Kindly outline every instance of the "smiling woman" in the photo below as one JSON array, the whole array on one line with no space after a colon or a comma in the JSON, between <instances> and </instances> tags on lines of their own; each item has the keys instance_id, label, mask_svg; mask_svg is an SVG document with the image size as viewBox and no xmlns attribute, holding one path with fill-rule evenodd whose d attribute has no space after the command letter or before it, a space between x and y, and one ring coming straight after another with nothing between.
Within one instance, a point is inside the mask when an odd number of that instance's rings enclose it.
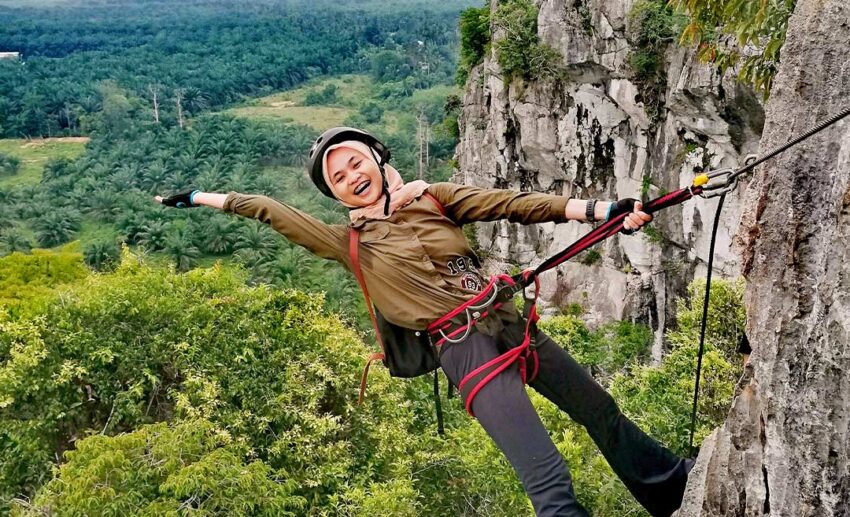
<instances>
[{"instance_id":1,"label":"smiling woman","mask_svg":"<svg viewBox=\"0 0 850 517\"><path fill-rule=\"evenodd\" d=\"M594 222L626 214L625 229L638 228L652 219L633 198L612 203L569 199L563 196L501 189L486 189L450 183L404 182L397 170L388 163L391 154L384 144L362 130L340 126L321 133L310 150L307 169L318 190L349 208L350 225L328 225L301 211L267 197L231 192L225 195L188 192L159 201L170 206L187 207L205 204L270 224L276 231L321 257L338 261L356 275L364 291L383 353L371 355L360 387L362 396L369 363L380 358L395 377L413 377L441 368L460 391L469 410L508 458L522 482L538 515L588 515L574 497L569 469L542 424L524 389L525 382L583 424L626 486L653 515L668 515L678 506L692 461L673 454L623 416L613 398L563 349L542 332L535 332L534 373L526 377L525 358L518 367L510 361L492 372L481 370L508 356L518 358L528 347L529 331L537 317L520 315L511 299L499 300L488 295L489 284L482 275L481 264L460 228L467 223L505 219L524 224L576 221ZM459 338L455 328L459 308L483 297L490 300L474 307L478 320ZM455 338L438 340L432 332L435 324Z\"/></svg>"}]
</instances>

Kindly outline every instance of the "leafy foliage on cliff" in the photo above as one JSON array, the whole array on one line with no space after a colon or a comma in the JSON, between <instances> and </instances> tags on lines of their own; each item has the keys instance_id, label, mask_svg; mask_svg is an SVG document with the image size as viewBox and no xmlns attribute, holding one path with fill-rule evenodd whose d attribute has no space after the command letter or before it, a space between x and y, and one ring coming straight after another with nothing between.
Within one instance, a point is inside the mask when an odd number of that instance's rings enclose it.
<instances>
[{"instance_id":1,"label":"leafy foliage on cliff","mask_svg":"<svg viewBox=\"0 0 850 517\"><path fill-rule=\"evenodd\" d=\"M509 0L500 4L492 15L493 30L497 37L494 44L497 60L502 69L505 81L509 82L514 78L522 78L526 80L543 79L553 77L561 73L561 57L558 51L550 46L539 42L537 27L538 8L530 0Z\"/></svg>"},{"instance_id":2,"label":"leafy foliage on cliff","mask_svg":"<svg viewBox=\"0 0 850 517\"><path fill-rule=\"evenodd\" d=\"M769 95L781 56L780 52L785 40L789 18L796 4L796 0L779 0L765 1L743 0L671 0L672 5L688 14L689 22L682 31L680 41L684 44L697 45L700 59L715 65L724 73L729 67L738 68L739 79L753 86L765 96Z\"/></svg>"},{"instance_id":3,"label":"leafy foliage on cliff","mask_svg":"<svg viewBox=\"0 0 850 517\"><path fill-rule=\"evenodd\" d=\"M481 63L485 56L489 52L491 39L490 20L490 7L489 5L479 8L469 8L461 13L459 24L460 32L460 58L455 82L461 87L465 84L471 68Z\"/></svg>"},{"instance_id":4,"label":"leafy foliage on cliff","mask_svg":"<svg viewBox=\"0 0 850 517\"><path fill-rule=\"evenodd\" d=\"M643 0L634 4L629 14L629 38L636 49L629 54L629 63L634 73L636 83L640 86L642 98L646 111L650 118L656 120L661 116L666 88L666 75L664 63L664 54L669 44L673 42L682 22L682 17L676 15L665 0Z\"/></svg>"}]
</instances>

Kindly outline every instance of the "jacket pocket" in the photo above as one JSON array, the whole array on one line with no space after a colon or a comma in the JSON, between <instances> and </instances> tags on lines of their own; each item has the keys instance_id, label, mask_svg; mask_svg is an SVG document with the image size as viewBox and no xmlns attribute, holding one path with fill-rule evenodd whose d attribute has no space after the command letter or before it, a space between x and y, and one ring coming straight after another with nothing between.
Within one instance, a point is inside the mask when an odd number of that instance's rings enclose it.
<instances>
[{"instance_id":1,"label":"jacket pocket","mask_svg":"<svg viewBox=\"0 0 850 517\"><path fill-rule=\"evenodd\" d=\"M378 241L386 238L390 230L388 224L384 223L385 224L374 225L361 231L360 236L360 242L366 243Z\"/></svg>"}]
</instances>

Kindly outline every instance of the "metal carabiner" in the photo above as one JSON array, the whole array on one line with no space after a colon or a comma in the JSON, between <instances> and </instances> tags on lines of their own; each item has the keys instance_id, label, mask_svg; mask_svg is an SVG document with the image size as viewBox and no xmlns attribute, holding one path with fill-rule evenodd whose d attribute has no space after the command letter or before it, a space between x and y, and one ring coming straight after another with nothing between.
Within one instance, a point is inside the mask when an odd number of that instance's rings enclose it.
<instances>
[{"instance_id":1,"label":"metal carabiner","mask_svg":"<svg viewBox=\"0 0 850 517\"><path fill-rule=\"evenodd\" d=\"M467 319L467 326L463 334L460 338L454 339L447 336L441 328L439 331L440 335L442 336L444 340L449 342L455 344L459 343L465 340L469 335L473 326L471 316L469 312L469 307L465 311Z\"/></svg>"},{"instance_id":2,"label":"metal carabiner","mask_svg":"<svg viewBox=\"0 0 850 517\"><path fill-rule=\"evenodd\" d=\"M702 187L702 191L699 195L705 198L712 198L730 192L736 188L738 177L744 168L734 170L730 168L714 170L695 177L690 188L697 187ZM753 162L757 159L756 155L751 154L746 157L744 161L745 167Z\"/></svg>"},{"instance_id":3,"label":"metal carabiner","mask_svg":"<svg viewBox=\"0 0 850 517\"><path fill-rule=\"evenodd\" d=\"M468 309L478 310L482 309L486 307L494 302L499 292L499 288L497 284L492 284L493 293L489 300L481 304L473 306L471 304Z\"/></svg>"},{"instance_id":4,"label":"metal carabiner","mask_svg":"<svg viewBox=\"0 0 850 517\"><path fill-rule=\"evenodd\" d=\"M477 305L471 305L463 309L467 319L467 327L461 337L456 339L449 338L441 328L439 331L440 335L447 341L451 343L458 343L464 341L469 335L473 326L473 320L477 320L481 315L479 311L492 304L496 299L499 292L498 284L492 284L493 293L487 301ZM476 311L470 314L470 310Z\"/></svg>"},{"instance_id":5,"label":"metal carabiner","mask_svg":"<svg viewBox=\"0 0 850 517\"><path fill-rule=\"evenodd\" d=\"M712 198L726 193L734 189L737 184L737 178L734 174L734 170L730 168L709 171L703 175L707 180L702 183L702 192L699 194L704 198ZM698 181L695 177L695 183Z\"/></svg>"}]
</instances>

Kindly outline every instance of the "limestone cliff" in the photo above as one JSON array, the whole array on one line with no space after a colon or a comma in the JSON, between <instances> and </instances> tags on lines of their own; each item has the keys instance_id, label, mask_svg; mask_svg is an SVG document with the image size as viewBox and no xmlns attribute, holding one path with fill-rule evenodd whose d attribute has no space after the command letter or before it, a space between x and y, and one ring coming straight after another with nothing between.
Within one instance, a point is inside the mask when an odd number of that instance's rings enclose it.
<instances>
[{"instance_id":1,"label":"limestone cliff","mask_svg":"<svg viewBox=\"0 0 850 517\"><path fill-rule=\"evenodd\" d=\"M703 442L679 516L850 516L850 359L850 125L846 119L756 169L746 196L745 208L735 242L742 255L742 273L746 279L745 304L748 316L747 331L753 347L751 362L739 384L727 422ZM767 107L762 149L772 149L850 106L850 5L844 0L799 0L790 20L781 63Z\"/></svg>"},{"instance_id":2,"label":"limestone cliff","mask_svg":"<svg viewBox=\"0 0 850 517\"><path fill-rule=\"evenodd\" d=\"M649 198L690 183L696 170L737 166L746 154L756 151L763 113L755 98L731 78L720 77L705 65L697 63L691 51L670 44L663 56L667 80L659 99L661 109L650 109L647 93L634 79L628 56L635 48L630 40L632 0L538 0L538 38L560 52L567 79L532 81L515 80L506 86L493 53L471 71L464 93L460 124L461 138L455 155L459 166L452 180L472 185L556 193L576 198L610 200L625 197L641 197L645 181L650 181ZM659 232L616 237L600 246L601 260L573 261L544 276L542 300L549 313L572 302L587 308L587 321L592 324L613 319L632 319L650 324L657 335L652 357L661 359L663 331L675 313L675 300L694 276L704 275L713 213L718 201L697 199L658 214L653 224ZM529 268L590 230L592 226L575 222L561 225L547 224L525 227L503 222L479 223L476 232L481 250L492 267L503 267L508 261ZM741 210L741 186L727 198L717 244L716 275L737 277L740 267L729 247Z\"/></svg>"}]
</instances>

